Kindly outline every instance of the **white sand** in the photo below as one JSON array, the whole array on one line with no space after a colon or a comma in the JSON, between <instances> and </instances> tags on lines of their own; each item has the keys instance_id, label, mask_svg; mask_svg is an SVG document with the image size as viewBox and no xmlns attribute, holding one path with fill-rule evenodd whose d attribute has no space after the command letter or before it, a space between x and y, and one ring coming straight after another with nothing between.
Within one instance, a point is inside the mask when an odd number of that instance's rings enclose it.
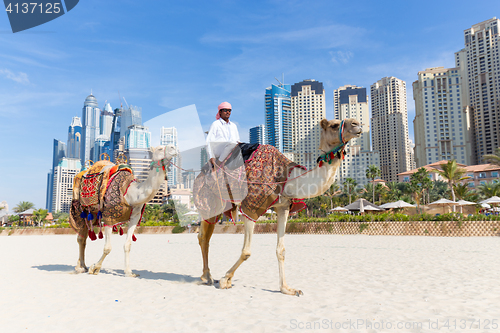
<instances>
[{"instance_id":1,"label":"white sand","mask_svg":"<svg viewBox=\"0 0 500 333\"><path fill-rule=\"evenodd\" d=\"M240 267L233 279L233 289L225 290L198 284L202 263L196 234L165 235L139 235L131 250L131 265L138 278L126 278L123 274L123 237L113 235L114 249L105 261L101 273L97 276L72 273L77 260L76 236L61 235L49 236L20 236L0 237L0 332L242 332L313 331L314 325L321 331L355 332L500 332L500 238L458 238L316 235L286 235L286 274L289 285L305 292L303 297L286 296L278 292L278 267L275 253L276 235L260 234L254 236L251 258ZM242 247L243 235L215 234L212 239L210 257L212 274L217 281L236 260ZM100 258L104 242L100 240L87 244L87 266ZM367 328L367 320L372 326Z\"/></svg>"}]
</instances>

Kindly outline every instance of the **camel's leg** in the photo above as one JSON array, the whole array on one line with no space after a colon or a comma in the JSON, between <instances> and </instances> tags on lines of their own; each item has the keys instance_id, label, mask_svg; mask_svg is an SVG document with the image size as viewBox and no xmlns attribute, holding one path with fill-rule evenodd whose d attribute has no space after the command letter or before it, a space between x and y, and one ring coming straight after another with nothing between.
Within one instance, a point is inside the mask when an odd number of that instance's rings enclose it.
<instances>
[{"instance_id":1,"label":"camel's leg","mask_svg":"<svg viewBox=\"0 0 500 333\"><path fill-rule=\"evenodd\" d=\"M128 277L137 277L139 274L134 274L130 268L130 252L133 234L140 219L142 214L142 206L140 209L134 208L131 216L126 237L127 237L124 245L125 259L125 275Z\"/></svg>"},{"instance_id":2,"label":"camel's leg","mask_svg":"<svg viewBox=\"0 0 500 333\"><path fill-rule=\"evenodd\" d=\"M103 254L98 262L92 265L89 270L89 274L93 274L96 275L99 273L102 266L102 262L111 251L112 248L111 243L112 227L106 225L104 228L104 233L105 243L104 247Z\"/></svg>"},{"instance_id":3,"label":"camel's leg","mask_svg":"<svg viewBox=\"0 0 500 333\"><path fill-rule=\"evenodd\" d=\"M228 270L225 276L221 279L219 284L221 289L227 289L232 287L232 278L234 275L234 273L239 266L250 257L251 253L251 242L253 234L255 222L250 220L244 216L242 216L243 221L245 226L244 241L243 248L240 256L236 263Z\"/></svg>"},{"instance_id":4,"label":"camel's leg","mask_svg":"<svg viewBox=\"0 0 500 333\"><path fill-rule=\"evenodd\" d=\"M203 262L203 274L201 277L202 282L212 286L213 280L210 271L209 267L208 262L209 242L214 230L215 224L212 224L205 221L201 222L200 230L198 236L199 244L201 249ZM215 222L215 217L212 221Z\"/></svg>"},{"instance_id":5,"label":"camel's leg","mask_svg":"<svg viewBox=\"0 0 500 333\"><path fill-rule=\"evenodd\" d=\"M77 237L77 241L79 245L79 258L77 264L75 268L76 273L83 273L88 271L88 269L85 264L85 250L88 231L85 227L85 229L82 233L86 236L84 237L83 237L79 235Z\"/></svg>"},{"instance_id":6,"label":"camel's leg","mask_svg":"<svg viewBox=\"0 0 500 333\"><path fill-rule=\"evenodd\" d=\"M284 270L285 250L284 242L284 238L289 211L289 207L276 207L277 213L277 224L278 222L277 231L277 238L278 236L276 253L277 255L279 267L279 275L280 291L285 294L292 295L303 295L302 291L293 289L288 286L286 282Z\"/></svg>"}]
</instances>

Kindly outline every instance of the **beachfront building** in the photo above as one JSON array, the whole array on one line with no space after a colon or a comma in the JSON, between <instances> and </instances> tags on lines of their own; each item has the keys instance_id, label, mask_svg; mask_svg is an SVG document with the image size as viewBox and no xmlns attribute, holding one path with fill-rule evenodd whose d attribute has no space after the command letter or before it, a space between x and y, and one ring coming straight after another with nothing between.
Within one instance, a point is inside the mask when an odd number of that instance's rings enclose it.
<instances>
[{"instance_id":1,"label":"beachfront building","mask_svg":"<svg viewBox=\"0 0 500 333\"><path fill-rule=\"evenodd\" d=\"M112 109L109 103L106 103L103 110L101 111L100 116L100 135L103 135L109 138L111 137L111 133L113 124L113 120L114 114Z\"/></svg>"},{"instance_id":2,"label":"beachfront building","mask_svg":"<svg viewBox=\"0 0 500 333\"><path fill-rule=\"evenodd\" d=\"M52 188L51 206L49 210L51 212L55 212L59 211L69 213L71 206L73 191L73 181L75 176L81 171L82 167L80 159L76 158L61 158L54 170Z\"/></svg>"},{"instance_id":3,"label":"beachfront building","mask_svg":"<svg viewBox=\"0 0 500 333\"><path fill-rule=\"evenodd\" d=\"M355 180L360 187L365 185L370 181L366 177L366 170L371 164L380 167L380 160L379 153L371 150L370 141L370 119L366 88L360 87L353 85L346 85L334 90L334 111L335 119L344 120L350 118L354 118L360 121L363 132L360 137L350 140L345 149L346 153L345 159L335 175L335 179L339 184L343 184L346 178L351 178Z\"/></svg>"},{"instance_id":4,"label":"beachfront building","mask_svg":"<svg viewBox=\"0 0 500 333\"><path fill-rule=\"evenodd\" d=\"M409 144L408 121L406 91L406 82L395 77L384 77L371 86L371 104L372 116L371 120L372 130L372 147L374 151L378 151L380 155L380 160L381 178L389 182L398 180L398 174L406 171L410 169L410 160L408 157L410 150Z\"/></svg>"},{"instance_id":5,"label":"beachfront building","mask_svg":"<svg viewBox=\"0 0 500 333\"><path fill-rule=\"evenodd\" d=\"M450 160L455 159L459 163L467 165L472 164L475 159L471 159L472 153L472 144L469 132L470 126L468 109L462 105L464 93L460 68L453 68L435 67L418 72L418 78L413 84L413 97L415 101L415 117L414 121L415 143L415 156L416 168L443 160Z\"/></svg>"},{"instance_id":6,"label":"beachfront building","mask_svg":"<svg viewBox=\"0 0 500 333\"><path fill-rule=\"evenodd\" d=\"M168 186L173 187L182 182L181 170L177 167L182 167L181 164L181 158L179 153L178 155L172 158L171 163L177 166L171 166L167 174L168 180ZM162 127L160 135L160 145L172 145L178 149L178 135L176 127Z\"/></svg>"},{"instance_id":7,"label":"beachfront building","mask_svg":"<svg viewBox=\"0 0 500 333\"><path fill-rule=\"evenodd\" d=\"M85 99L84 104L82 111L82 142L80 158L83 165L85 162L92 159L92 153L94 146L95 139L100 135L100 111L96 98L91 94Z\"/></svg>"},{"instance_id":8,"label":"beachfront building","mask_svg":"<svg viewBox=\"0 0 500 333\"><path fill-rule=\"evenodd\" d=\"M292 133L293 129L291 103L291 85L281 84L273 86L266 88L265 95L265 141L266 143L275 147L282 153L290 159L293 159L293 138Z\"/></svg>"},{"instance_id":9,"label":"beachfront building","mask_svg":"<svg viewBox=\"0 0 500 333\"><path fill-rule=\"evenodd\" d=\"M495 148L500 147L500 52L499 48L500 36L500 19L494 18L481 22L464 31L465 48L455 53L456 67L460 68L465 93L460 101L456 105L471 111L471 125L472 147L471 152L475 160L471 163L480 163L483 155L494 153Z\"/></svg>"},{"instance_id":10,"label":"beachfront building","mask_svg":"<svg viewBox=\"0 0 500 333\"><path fill-rule=\"evenodd\" d=\"M249 129L249 143L253 144L256 143L261 144L265 144L266 141L265 136L265 127L263 124Z\"/></svg>"},{"instance_id":11,"label":"beachfront building","mask_svg":"<svg viewBox=\"0 0 500 333\"><path fill-rule=\"evenodd\" d=\"M321 154L319 147L321 128L319 124L322 119L326 118L325 93L323 83L312 79L307 79L291 86L291 105L293 125L292 132L294 157L293 161L304 166L309 170L316 166L316 159Z\"/></svg>"},{"instance_id":12,"label":"beachfront building","mask_svg":"<svg viewBox=\"0 0 500 333\"><path fill-rule=\"evenodd\" d=\"M48 211L52 211L53 206L53 197L54 193L53 192L54 174L55 170L59 163L62 158L66 157L66 145L64 142L54 139L53 142L53 148L52 167L47 176L46 204L45 206Z\"/></svg>"}]
</instances>

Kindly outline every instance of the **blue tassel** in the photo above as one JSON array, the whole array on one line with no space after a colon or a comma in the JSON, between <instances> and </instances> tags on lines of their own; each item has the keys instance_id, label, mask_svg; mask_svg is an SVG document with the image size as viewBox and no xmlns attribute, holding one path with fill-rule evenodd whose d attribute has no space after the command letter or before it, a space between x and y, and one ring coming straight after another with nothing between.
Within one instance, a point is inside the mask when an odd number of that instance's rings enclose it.
<instances>
[{"instance_id":1,"label":"blue tassel","mask_svg":"<svg viewBox=\"0 0 500 333\"><path fill-rule=\"evenodd\" d=\"M97 218L99 221L102 217L102 212L100 211L99 210L97 214Z\"/></svg>"},{"instance_id":2,"label":"blue tassel","mask_svg":"<svg viewBox=\"0 0 500 333\"><path fill-rule=\"evenodd\" d=\"M80 215L81 218L85 219L87 216L86 212L84 211L82 211L82 213Z\"/></svg>"},{"instance_id":3,"label":"blue tassel","mask_svg":"<svg viewBox=\"0 0 500 333\"><path fill-rule=\"evenodd\" d=\"M90 221L94 219L94 217L92 213L89 213L87 217L88 220Z\"/></svg>"}]
</instances>

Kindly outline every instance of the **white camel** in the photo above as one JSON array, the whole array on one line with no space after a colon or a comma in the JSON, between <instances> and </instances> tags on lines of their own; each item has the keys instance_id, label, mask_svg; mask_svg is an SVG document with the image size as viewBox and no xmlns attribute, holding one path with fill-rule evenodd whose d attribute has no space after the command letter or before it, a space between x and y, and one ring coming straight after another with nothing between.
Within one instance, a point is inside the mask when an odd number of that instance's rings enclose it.
<instances>
[{"instance_id":1,"label":"white camel","mask_svg":"<svg viewBox=\"0 0 500 333\"><path fill-rule=\"evenodd\" d=\"M173 144L166 146L159 146L153 149L152 166L147 178L141 182L136 181L131 183L124 197L126 203L132 210L128 224L128 229L124 246L125 258L125 276L132 277L138 276L130 270L129 257L132 239L134 232L142 214L143 206L155 196L164 180L165 182L167 169L163 166L168 166L171 159L179 153ZM85 250L88 231L86 227L83 235L78 234L77 239L79 246L79 258L75 271L79 273L88 272L91 274L98 274L102 266L103 261L110 252L112 248L111 243L112 226L105 225L104 230L105 243L103 253L98 262L94 264L88 269L85 264Z\"/></svg>"},{"instance_id":2,"label":"white camel","mask_svg":"<svg viewBox=\"0 0 500 333\"><path fill-rule=\"evenodd\" d=\"M344 144L353 138L361 136L362 130L359 122L355 119L346 119L345 121L324 119L320 122L321 132L319 149L324 153L327 161L320 161L316 167L308 172L298 168L294 168L280 198L273 206L277 214L277 247L276 252L279 265L279 281L280 291L285 294L298 296L303 294L301 290L291 288L286 284L284 269L284 238L291 200L297 198L312 198L323 194L332 185L337 168L341 165L343 159L335 158L328 163L330 151L336 152L343 149ZM244 222L244 245L240 256L236 263L229 269L219 283L221 289L227 289L232 287L232 279L236 270L251 254L251 243L255 222L241 214L241 218ZM213 281L208 264L209 242L215 226L203 220L198 237L203 259L203 274L200 280L211 285ZM231 213L233 220L237 221L237 209L233 208Z\"/></svg>"}]
</instances>

